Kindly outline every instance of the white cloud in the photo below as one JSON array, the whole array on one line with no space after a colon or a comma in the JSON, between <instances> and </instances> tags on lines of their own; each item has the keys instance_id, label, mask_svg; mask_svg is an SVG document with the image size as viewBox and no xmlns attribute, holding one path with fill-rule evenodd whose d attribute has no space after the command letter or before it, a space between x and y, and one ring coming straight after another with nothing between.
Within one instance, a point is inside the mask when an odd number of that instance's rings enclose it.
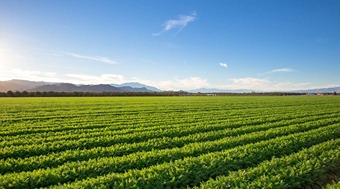
<instances>
[{"instance_id":1,"label":"white cloud","mask_svg":"<svg viewBox=\"0 0 340 189\"><path fill-rule=\"evenodd\" d=\"M209 85L207 80L199 77L189 77L191 78L180 79L176 79L172 82L172 86L173 88L178 90L181 89L193 89L205 87L208 87Z\"/></svg>"},{"instance_id":2,"label":"white cloud","mask_svg":"<svg viewBox=\"0 0 340 189\"><path fill-rule=\"evenodd\" d=\"M277 69L270 71L271 73L282 72L294 72L295 70L288 68L279 68L281 69Z\"/></svg>"},{"instance_id":3,"label":"white cloud","mask_svg":"<svg viewBox=\"0 0 340 189\"><path fill-rule=\"evenodd\" d=\"M69 82L80 84L121 84L125 82L125 78L121 75L113 74L106 74L96 75L78 74L67 74L66 77L66 79L67 77Z\"/></svg>"},{"instance_id":4,"label":"white cloud","mask_svg":"<svg viewBox=\"0 0 340 189\"><path fill-rule=\"evenodd\" d=\"M113 74L89 75L85 74L59 74L52 72L46 72L31 70L14 69L10 69L8 70L0 70L0 80L20 79L34 81L58 82L72 83L77 84L108 84L115 83L120 84L125 82L125 78L121 75Z\"/></svg>"},{"instance_id":5,"label":"white cloud","mask_svg":"<svg viewBox=\"0 0 340 189\"><path fill-rule=\"evenodd\" d=\"M95 61L104 63L109 64L116 64L116 62L110 59L110 58L98 56L91 56L81 55L76 53L70 52L68 52L64 53L73 57L82 59Z\"/></svg>"},{"instance_id":6,"label":"white cloud","mask_svg":"<svg viewBox=\"0 0 340 189\"><path fill-rule=\"evenodd\" d=\"M130 81L136 82L139 82L144 84L153 86L163 90L184 90L195 89L200 88L209 87L210 85L207 80L200 77L187 77L189 78L185 78L179 79L178 78L162 81L157 81L145 80L138 78L134 78Z\"/></svg>"},{"instance_id":7,"label":"white cloud","mask_svg":"<svg viewBox=\"0 0 340 189\"><path fill-rule=\"evenodd\" d=\"M279 73L279 72L283 73L286 72L284 73L291 72L295 72L296 70L289 68L279 68L281 69L276 69L263 73L258 75L262 75L274 73Z\"/></svg>"},{"instance_id":8,"label":"white cloud","mask_svg":"<svg viewBox=\"0 0 340 189\"><path fill-rule=\"evenodd\" d=\"M228 65L225 63L219 63L219 65L225 68L228 68Z\"/></svg>"},{"instance_id":9,"label":"white cloud","mask_svg":"<svg viewBox=\"0 0 340 189\"><path fill-rule=\"evenodd\" d=\"M232 79L232 83L233 84L224 86L223 88L228 89L250 89L260 91L281 91L288 90L305 89L314 88L315 86L311 83L295 83L287 81L281 82L276 81L272 81L268 79L263 79L250 77L246 77L244 78L236 78Z\"/></svg>"},{"instance_id":10,"label":"white cloud","mask_svg":"<svg viewBox=\"0 0 340 189\"><path fill-rule=\"evenodd\" d=\"M14 69L11 71L15 74L20 75L27 77L35 76L40 77L53 77L57 74L53 72L46 72L36 71L24 70L18 69Z\"/></svg>"},{"instance_id":11,"label":"white cloud","mask_svg":"<svg viewBox=\"0 0 340 189\"><path fill-rule=\"evenodd\" d=\"M38 81L42 81L42 80L46 81L51 79L55 77L56 75L56 73L52 72L46 72L31 70L25 70L19 69L13 68L15 69L1 70L0 73L0 80L19 79L31 80Z\"/></svg>"},{"instance_id":12,"label":"white cloud","mask_svg":"<svg viewBox=\"0 0 340 189\"><path fill-rule=\"evenodd\" d=\"M176 28L180 28L179 29L178 33L179 32L186 27L189 23L194 21L196 19L197 13L195 12L191 13L193 14L187 15L182 15L180 16L176 19L172 19L167 21L163 24L164 26L163 30L161 32L153 34L154 35L160 35L164 32L166 32L172 30Z\"/></svg>"}]
</instances>

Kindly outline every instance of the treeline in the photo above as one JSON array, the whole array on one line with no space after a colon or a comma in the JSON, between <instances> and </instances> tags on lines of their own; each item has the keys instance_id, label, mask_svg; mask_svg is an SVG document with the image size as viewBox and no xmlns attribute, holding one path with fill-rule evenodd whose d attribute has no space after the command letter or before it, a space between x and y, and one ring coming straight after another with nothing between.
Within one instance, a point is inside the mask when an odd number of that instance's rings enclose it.
<instances>
[{"instance_id":1,"label":"treeline","mask_svg":"<svg viewBox=\"0 0 340 189\"><path fill-rule=\"evenodd\" d=\"M152 92L102 92L98 93L92 92L55 92L51 91L47 92L42 92L14 91L9 91L7 92L0 92L0 97L94 97L99 96L97 97L104 96L287 96L310 95L340 95L335 92L333 93L317 93L319 94L311 93L313 94L308 93L304 93L282 92L262 92L240 93L191 93L183 91L174 91Z\"/></svg>"},{"instance_id":2,"label":"treeline","mask_svg":"<svg viewBox=\"0 0 340 189\"><path fill-rule=\"evenodd\" d=\"M12 92L14 91L10 91L6 92L0 92L0 97L94 97L99 96L97 97L104 96L182 96L189 95L191 94L183 91L174 91L154 92L98 92L100 93L92 92L55 92L51 91L47 92L35 92L21 91L23 92L18 91Z\"/></svg>"}]
</instances>

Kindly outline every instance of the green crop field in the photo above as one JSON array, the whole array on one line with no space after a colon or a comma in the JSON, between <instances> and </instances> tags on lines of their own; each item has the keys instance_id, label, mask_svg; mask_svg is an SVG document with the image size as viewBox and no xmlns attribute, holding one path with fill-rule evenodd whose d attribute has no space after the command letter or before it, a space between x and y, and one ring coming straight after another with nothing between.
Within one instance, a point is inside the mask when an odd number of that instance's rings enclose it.
<instances>
[{"instance_id":1,"label":"green crop field","mask_svg":"<svg viewBox=\"0 0 340 189\"><path fill-rule=\"evenodd\" d=\"M298 97L96 97L42 98L0 98L0 188L154 188L327 188L335 188L339 187L340 147L340 98L333 96L302 96Z\"/></svg>"}]
</instances>

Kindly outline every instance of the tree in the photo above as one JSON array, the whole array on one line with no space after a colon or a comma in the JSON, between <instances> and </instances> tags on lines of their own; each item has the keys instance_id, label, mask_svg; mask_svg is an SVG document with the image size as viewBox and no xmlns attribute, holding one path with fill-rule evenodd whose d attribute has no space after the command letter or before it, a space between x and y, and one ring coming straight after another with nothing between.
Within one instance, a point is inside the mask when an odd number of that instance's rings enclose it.
<instances>
[{"instance_id":1,"label":"tree","mask_svg":"<svg viewBox=\"0 0 340 189\"><path fill-rule=\"evenodd\" d=\"M6 93L8 97L13 97L14 95L13 91L10 90Z\"/></svg>"}]
</instances>

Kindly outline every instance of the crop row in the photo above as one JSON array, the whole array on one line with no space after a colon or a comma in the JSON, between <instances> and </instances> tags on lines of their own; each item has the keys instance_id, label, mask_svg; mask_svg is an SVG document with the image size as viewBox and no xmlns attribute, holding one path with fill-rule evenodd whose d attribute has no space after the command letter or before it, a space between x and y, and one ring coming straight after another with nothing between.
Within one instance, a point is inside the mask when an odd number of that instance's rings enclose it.
<instances>
[{"instance_id":1,"label":"crop row","mask_svg":"<svg viewBox=\"0 0 340 189\"><path fill-rule=\"evenodd\" d=\"M256 120L256 122L244 123L235 123L229 126L221 125L204 125L187 127L183 128L179 127L179 128L168 129L161 132L156 131L152 131L144 133L137 133L122 135L115 135L103 136L95 138L84 138L82 139L64 142L65 141L60 141L45 143L38 145L33 144L29 145L11 146L7 146L3 148L0 153L0 158L6 159L7 158L16 158L21 157L21 158L38 155L42 155L54 152L57 152L74 149L88 149L96 147L104 147L111 146L115 144L128 143L132 143L141 142L156 138L171 137L179 137L186 136L192 134L204 132L223 130L227 128L239 128L243 127L247 125L252 125L263 124L267 122L266 120ZM330 117L334 117L331 114Z\"/></svg>"},{"instance_id":2,"label":"crop row","mask_svg":"<svg viewBox=\"0 0 340 189\"><path fill-rule=\"evenodd\" d=\"M201 189L210 188L220 189L225 188L292 188L301 188L309 186L320 186L327 175L328 171L336 169L340 164L340 139L336 139L313 146L311 148L305 149L297 153L281 158L274 158L270 161L266 161L255 167L251 168L229 173L227 176L220 176L215 180L212 179L200 185Z\"/></svg>"},{"instance_id":3,"label":"crop row","mask_svg":"<svg viewBox=\"0 0 340 189\"><path fill-rule=\"evenodd\" d=\"M306 132L289 135L268 140L236 147L231 149L208 153L197 157L188 157L174 161L167 162L149 167L141 165L146 168L139 170L133 169L123 173L111 173L93 178L89 178L58 186L56 187L77 188L96 188L100 187L115 188L178 188L186 186L193 186L197 185L201 182L220 175L226 175L228 172L255 166L265 160L272 158L273 156L278 157L284 156L312 146L319 143L339 137L340 133L339 125L334 125ZM10 184L16 183L21 184L28 182L21 181L14 181ZM86 177L92 177L98 175L89 173ZM45 179L39 184L47 185ZM59 177L51 179L65 179ZM98 169L94 165L93 170ZM113 169L109 165L108 170ZM20 178L25 179L24 174ZM19 177L10 177L4 180L11 178L17 178ZM30 178L25 180L29 180L33 177L28 177ZM80 166L80 169L85 168ZM73 169L75 172L77 169Z\"/></svg>"},{"instance_id":4,"label":"crop row","mask_svg":"<svg viewBox=\"0 0 340 189\"><path fill-rule=\"evenodd\" d=\"M176 137L170 138L168 137L151 139L145 142L124 144L119 144L107 147L99 147L90 149L78 150L68 150L58 153L51 153L47 155L43 155L24 158L9 158L0 160L0 174L11 172L31 171L40 168L55 167L62 163L72 161L82 161L102 157L110 157L126 155L130 153L134 153L140 151L146 151L169 148L181 147L187 144L221 139L227 137L237 136L247 134L260 134L269 136L266 130L270 129L269 133L280 130L284 131L287 130L291 132L296 131L303 131L308 129L315 128L339 122L339 118L334 119L322 119L322 121L308 120L294 120L284 121L276 123L242 127L235 129L228 128L224 130L206 132L204 133L197 133L182 137ZM282 134L289 134L288 132ZM288 127L287 125L292 125ZM276 130L272 129L277 128Z\"/></svg>"},{"instance_id":5,"label":"crop row","mask_svg":"<svg viewBox=\"0 0 340 189\"><path fill-rule=\"evenodd\" d=\"M148 173L152 174L154 178L148 181L148 174L144 176L143 170L135 176L135 170L131 170L133 176L143 178L147 178L144 182L158 183L167 177L170 179L175 175L166 175L174 169L176 174L184 175L188 172L183 172L177 173L177 170L188 171L192 174L205 174L208 178L214 176L210 174L222 173L226 170L220 166L230 167L224 164L225 158L231 155L234 157L236 162L240 161L245 164L240 167L241 168L246 165L250 166L274 155L282 155L296 151L303 147L308 147L311 145L340 136L339 124L333 125L305 132L272 139L271 138L288 134L303 130L304 127L298 127L284 128L280 130L276 129L265 132L222 139L217 141L191 144L184 147L146 152L140 152L126 156L110 158L102 158L81 162L75 162L67 163L56 168L35 170L31 172L11 173L0 176L0 182L4 188L13 187L28 187L33 185L40 187L82 179L89 177L94 177L114 172L123 172L130 169L141 169L148 166L157 165L150 167ZM134 178L123 179L122 182L131 181L136 182L141 179ZM112 174L108 175L108 178L118 175L126 175L130 176L128 173ZM183 186L190 184L192 181L188 183L175 183L174 188L179 184ZM264 141L254 144L250 144L243 146L238 146L253 142ZM233 148L237 147L229 151L222 151L225 149ZM195 158L188 158L188 156L196 156L201 155ZM199 165L203 162L208 163L207 165ZM200 154L210 152L212 152L205 155ZM196 170L201 166L202 170ZM192 177L189 173L188 178ZM169 181L171 186L174 184ZM148 184L143 182L139 184ZM207 166L205 170L204 166ZM183 160L179 159L186 158Z\"/></svg>"},{"instance_id":6,"label":"crop row","mask_svg":"<svg viewBox=\"0 0 340 189\"><path fill-rule=\"evenodd\" d=\"M166 115L154 115L140 118L132 117L119 119L119 117L115 117L111 121L110 115L104 114L99 120L96 116L95 118L89 117L82 117L82 119L74 123L72 119L66 118L59 121L53 120L46 122L42 122L39 117L34 118L42 126L32 128L28 124L23 125L23 123L28 123L23 121L19 122L24 126L19 127L15 126L15 125L10 128L6 128L6 130L0 132L0 136L8 137L39 134L43 134L47 132L51 133L52 132L56 134L59 133L62 137L65 133L66 135L65 131L72 132L72 133L77 132L81 133L87 130L92 131L96 130L107 129L110 125L111 130L132 129L142 129L146 127L154 126L162 124L175 124L188 123L200 121L204 121L211 120L211 115L207 114L203 115L200 113L195 119L191 119L196 115L176 115L176 118L166 119ZM216 120L224 118L227 116L232 119L240 119L240 115L219 115L219 116L215 114L214 119ZM247 117L258 116L258 113L251 114L247 111Z\"/></svg>"},{"instance_id":7,"label":"crop row","mask_svg":"<svg viewBox=\"0 0 340 189\"><path fill-rule=\"evenodd\" d=\"M55 133L51 132L43 137L34 135L28 138L23 136L19 137L8 137L0 142L0 146L4 146L9 147L11 146L22 145L39 144L58 141L59 142L66 142L70 140L78 140L84 138L89 139L89 138L109 136L116 135L114 136L123 135L136 133L138 132L139 134L152 131L157 132L162 132L170 126L154 126L152 127L129 128L127 129L116 130L107 129L93 130L90 132L86 132L84 131L80 133L76 132L62 135L56 135ZM233 119L228 118L228 121L222 120L212 122L214 123L209 123L209 121L198 121L184 124L182 123L172 124L170 129L180 129L193 127L197 128L197 125L207 125L211 126L216 125L222 125L226 127L229 125L233 125L256 124L256 121L264 121L268 123L276 122L284 120L300 119L300 123L308 118L312 119L316 118L320 119L325 116L327 117L332 116L337 117L339 112L329 112L324 114L318 113L319 114L301 115L294 115L278 116L274 118L267 116L257 117L250 117L247 122L243 118Z\"/></svg>"},{"instance_id":8,"label":"crop row","mask_svg":"<svg viewBox=\"0 0 340 189\"><path fill-rule=\"evenodd\" d=\"M109 125L111 130L132 129L132 128L139 129L143 129L150 126L179 124L183 123L188 124L194 122L211 120L213 118L216 121L227 117L229 119L250 119L248 118L259 116L258 111L250 110L243 110L233 114L229 112L228 114L222 113L226 110L220 110L220 112L216 112L212 111L195 113L176 114L175 116L168 116L172 113L158 115L155 113L151 115L143 116L139 119L135 117L134 118L130 117L128 119L125 117L121 119L118 117L110 118L110 115L103 114L101 118L86 116L74 123L73 123L72 119L66 118L59 120L60 121L52 120L44 123L38 116L35 117L34 128L30 127L24 120L20 120L20 126L14 126L3 128L6 130L0 131L0 136L2 136L3 140L7 140L13 137L25 137L26 134L29 138L37 134L54 133L56 136L59 132L60 137L68 133L81 133L86 131L91 132L96 130L108 129ZM306 112L296 112L296 109L289 110L285 109L279 111L281 112L275 112L276 116L281 115L283 116L289 114L293 115L296 114L309 114ZM269 116L273 113L274 110L269 110L263 111L261 110L262 114ZM325 112L336 112L336 109L332 110L329 109ZM38 123L42 126L37 127ZM211 113L215 115L212 118Z\"/></svg>"},{"instance_id":9,"label":"crop row","mask_svg":"<svg viewBox=\"0 0 340 189\"><path fill-rule=\"evenodd\" d=\"M161 119L159 120L152 120L153 124L148 124L148 126L144 126L143 123L135 122L132 126L125 122L121 122L125 126L119 126L112 124L105 124L101 123L102 126L107 126L104 128L94 128L87 130L83 129L71 130L67 130L58 132L54 132L50 131L49 132L40 134L41 133L26 135L8 136L4 136L1 144L7 146L12 144L24 144L29 142L32 140L40 140L40 138L44 138L44 142L55 139L59 140L71 138L75 136L81 136L85 138L88 138L92 136L102 135L103 134L108 133L108 135L126 134L136 132L140 133L140 132L166 129L170 126L164 123L161 123ZM236 117L228 117L227 121L224 116L215 116L214 119L213 124L232 124L242 122L247 122L258 119L269 121L272 121L286 119L290 119L296 117L301 117L310 116L312 115L300 114L296 115L296 114L277 116L279 117L273 117L269 115L260 117L257 113L256 115L249 116L249 114L247 118L235 116ZM182 127L187 127L199 124L212 124L211 117L209 120L209 116L196 118L193 115L192 118L179 121L170 124L171 128ZM325 115L332 113L338 113L335 111L333 112L328 112L323 114L319 113L319 115ZM68 123L68 120L63 120L67 123ZM20 141L24 138L24 141ZM318 114L311 114L314 115L318 115Z\"/></svg>"},{"instance_id":10,"label":"crop row","mask_svg":"<svg viewBox=\"0 0 340 189\"><path fill-rule=\"evenodd\" d=\"M72 149L87 149L95 147L102 146L103 147L121 143L128 143L145 141L149 139L167 137L177 137L184 136L196 133L205 132L211 131L222 130L226 128L237 128L248 125L253 125L266 123L269 121L265 119L259 119L254 121L242 122L242 121L233 123L229 125L215 124L208 125L206 124L202 124L190 126L167 129L161 132L157 131L153 131L142 133L135 133L123 135L117 135L102 136L94 138L85 138L77 140L65 142L63 141L49 142L38 145L33 144L29 145L11 146L7 146L3 148L0 153L0 158L23 157L27 157L35 155L41 155L53 152L57 152Z\"/></svg>"},{"instance_id":11,"label":"crop row","mask_svg":"<svg viewBox=\"0 0 340 189\"><path fill-rule=\"evenodd\" d=\"M114 115L110 112L105 111L101 114L92 115L91 111L84 112L84 115L80 115L79 107L73 107L74 109L69 110L66 115L65 112L61 112L63 117L58 119L50 116L51 122L45 122L43 117L40 116L31 110L25 116L15 115L18 117L18 125L8 124L12 127L6 127L4 131L1 127L0 135L4 136L8 135L11 136L34 133L55 132L59 131L83 129L104 128L108 126L108 125L101 126L95 123L99 122L108 124L110 123L118 127L120 122L122 122L130 127L134 122L138 123L137 125L144 123L150 124L157 120L157 118L163 117L176 118L176 122L180 121L186 117L191 117L191 113L199 113L199 117L204 115L211 117L211 114L218 115L223 115L223 112L228 112L225 116L231 117L236 115L241 116L243 111L246 115L252 112L257 113L260 111L266 114L271 112L276 114L279 112L287 112L291 113L296 112L297 104L293 106L287 106L287 104L279 104L275 103L275 106L267 106L256 105L253 110L247 103L245 106L241 106L242 109L234 109L228 110L230 107L209 106L206 110L199 106L193 106L192 111L186 108L186 111L182 113L177 113L169 111L161 113L158 112L153 109L148 109L149 113L145 114L141 113L137 115L130 114L129 107L124 107L123 111L121 116ZM312 109L318 110L324 110L326 109L321 107L328 105L306 105L299 108L299 111L313 112ZM31 127L25 119L28 115L32 115L32 125ZM79 116L76 122L72 124L72 119L68 119L77 116ZM328 111L336 110L336 107L327 107ZM83 125L84 122L94 123L94 125ZM172 119L160 119L166 122ZM110 110L114 112L118 110L111 108ZM50 107L43 110L48 112ZM88 107L92 109L97 106L92 107ZM177 116L170 116L174 114ZM227 114L234 114L235 115L229 115ZM1 119L3 122L5 119ZM146 123L145 120L149 120ZM149 107L143 107L146 108L151 108ZM145 106L145 104L141 105Z\"/></svg>"}]
</instances>

